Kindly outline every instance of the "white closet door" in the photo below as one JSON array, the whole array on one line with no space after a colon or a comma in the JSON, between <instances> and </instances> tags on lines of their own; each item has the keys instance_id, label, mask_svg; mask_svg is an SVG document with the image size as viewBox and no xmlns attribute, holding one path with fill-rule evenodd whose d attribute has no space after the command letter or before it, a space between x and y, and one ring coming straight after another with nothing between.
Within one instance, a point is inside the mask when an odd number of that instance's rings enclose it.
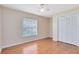
<instances>
[{"instance_id":1,"label":"white closet door","mask_svg":"<svg viewBox=\"0 0 79 59\"><path fill-rule=\"evenodd\" d=\"M57 20L58 23L57 24L58 28L57 26L58 30L57 28L58 33L57 31L58 35L58 40L64 42L72 44L79 46L79 14L75 13L76 14L72 14L58 17L58 22Z\"/></svg>"},{"instance_id":2,"label":"white closet door","mask_svg":"<svg viewBox=\"0 0 79 59\"><path fill-rule=\"evenodd\" d=\"M72 43L73 41L73 31L74 33L73 24L73 20L71 15L67 15L64 17L66 17L65 21L66 19L66 30L65 28L66 32L66 43ZM65 39L65 38L64 37L64 39Z\"/></svg>"},{"instance_id":3,"label":"white closet door","mask_svg":"<svg viewBox=\"0 0 79 59\"><path fill-rule=\"evenodd\" d=\"M66 21L64 17L62 16L60 17L58 17L57 24L57 31L58 37L58 41L66 42Z\"/></svg>"},{"instance_id":4,"label":"white closet door","mask_svg":"<svg viewBox=\"0 0 79 59\"><path fill-rule=\"evenodd\" d=\"M79 46L79 13L77 13L73 15L73 40L72 44Z\"/></svg>"},{"instance_id":5,"label":"white closet door","mask_svg":"<svg viewBox=\"0 0 79 59\"><path fill-rule=\"evenodd\" d=\"M73 32L72 27L72 21L71 17L67 16L61 16L58 21L58 40L63 42L70 43L72 42L73 33L72 35Z\"/></svg>"},{"instance_id":6,"label":"white closet door","mask_svg":"<svg viewBox=\"0 0 79 59\"><path fill-rule=\"evenodd\" d=\"M59 41L66 42L67 43L71 43L72 42L72 38L73 34L71 34L72 32L72 20L70 16L60 16L58 22L58 35Z\"/></svg>"}]
</instances>

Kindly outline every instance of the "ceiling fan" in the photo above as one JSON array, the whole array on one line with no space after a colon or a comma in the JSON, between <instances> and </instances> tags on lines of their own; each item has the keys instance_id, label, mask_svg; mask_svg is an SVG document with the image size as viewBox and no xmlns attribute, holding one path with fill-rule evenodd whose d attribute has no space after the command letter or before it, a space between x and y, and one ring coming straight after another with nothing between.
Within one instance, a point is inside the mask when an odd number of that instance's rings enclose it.
<instances>
[{"instance_id":1,"label":"ceiling fan","mask_svg":"<svg viewBox=\"0 0 79 59\"><path fill-rule=\"evenodd\" d=\"M40 12L42 12L49 11L48 4L40 4Z\"/></svg>"}]
</instances>

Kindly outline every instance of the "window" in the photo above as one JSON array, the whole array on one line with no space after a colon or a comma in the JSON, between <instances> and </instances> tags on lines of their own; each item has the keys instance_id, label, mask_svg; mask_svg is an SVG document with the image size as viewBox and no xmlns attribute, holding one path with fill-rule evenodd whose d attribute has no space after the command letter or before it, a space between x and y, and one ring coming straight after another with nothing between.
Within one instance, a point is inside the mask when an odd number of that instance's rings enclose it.
<instances>
[{"instance_id":1,"label":"window","mask_svg":"<svg viewBox=\"0 0 79 59\"><path fill-rule=\"evenodd\" d=\"M22 36L25 36L23 37L28 36L32 36L37 35L37 20L28 18L24 18L23 21L22 26L23 24L22 28L23 28L22 32Z\"/></svg>"}]
</instances>

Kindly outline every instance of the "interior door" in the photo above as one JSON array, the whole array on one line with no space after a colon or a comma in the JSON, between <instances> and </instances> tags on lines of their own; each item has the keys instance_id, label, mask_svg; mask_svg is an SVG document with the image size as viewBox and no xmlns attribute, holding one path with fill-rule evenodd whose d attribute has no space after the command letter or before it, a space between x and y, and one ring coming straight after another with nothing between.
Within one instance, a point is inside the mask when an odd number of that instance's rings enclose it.
<instances>
[{"instance_id":1,"label":"interior door","mask_svg":"<svg viewBox=\"0 0 79 59\"><path fill-rule=\"evenodd\" d=\"M57 26L58 30L57 28L58 33L57 31L58 35L58 40L64 42L72 44L79 46L79 14L77 13L73 13L71 14L58 17L58 22L57 20L58 24L57 22L58 26L57 24L58 28Z\"/></svg>"},{"instance_id":2,"label":"interior door","mask_svg":"<svg viewBox=\"0 0 79 59\"><path fill-rule=\"evenodd\" d=\"M61 16L60 18L59 16L58 25L58 40L64 42L68 43L72 43L72 38L73 36L72 31L73 33L72 26L72 18L71 20L69 16Z\"/></svg>"},{"instance_id":3,"label":"interior door","mask_svg":"<svg viewBox=\"0 0 79 59\"><path fill-rule=\"evenodd\" d=\"M79 46L79 13L75 13L75 15L74 13L72 17L73 23L72 21L73 25L72 24L73 27L73 40L72 44Z\"/></svg>"}]
</instances>

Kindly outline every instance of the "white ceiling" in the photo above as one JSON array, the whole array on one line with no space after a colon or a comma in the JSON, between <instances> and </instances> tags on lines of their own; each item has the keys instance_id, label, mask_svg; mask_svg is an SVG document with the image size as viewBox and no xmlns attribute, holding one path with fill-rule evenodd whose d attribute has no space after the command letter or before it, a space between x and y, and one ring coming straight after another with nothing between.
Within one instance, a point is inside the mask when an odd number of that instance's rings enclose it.
<instances>
[{"instance_id":1,"label":"white ceiling","mask_svg":"<svg viewBox=\"0 0 79 59\"><path fill-rule=\"evenodd\" d=\"M48 17L50 17L56 13L67 10L74 8L79 7L79 4L48 4L48 8L51 9L49 11L41 12L40 13L39 7L40 9L40 4L3 4L3 6L15 9L27 12L38 15Z\"/></svg>"}]
</instances>

